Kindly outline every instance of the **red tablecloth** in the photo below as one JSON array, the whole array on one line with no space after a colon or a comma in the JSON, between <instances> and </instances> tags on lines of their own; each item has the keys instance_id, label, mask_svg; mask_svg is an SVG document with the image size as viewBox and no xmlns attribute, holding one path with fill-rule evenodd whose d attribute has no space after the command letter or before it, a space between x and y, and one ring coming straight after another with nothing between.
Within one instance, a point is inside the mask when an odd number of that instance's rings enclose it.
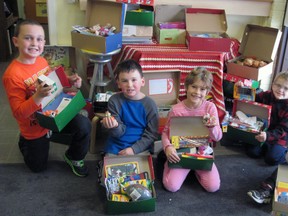
<instances>
[{"instance_id":1,"label":"red tablecloth","mask_svg":"<svg viewBox=\"0 0 288 216\"><path fill-rule=\"evenodd\" d=\"M213 52L199 52L189 51L185 45L170 45L144 44L130 45L123 45L122 50L119 54L113 57L112 62L112 66L114 70L118 63L126 59L133 59L139 62L142 67L144 73L153 71L174 70L180 71L180 82L179 99L181 100L185 98L185 94L184 81L187 74L196 67L201 66L206 68L213 73L214 80L211 93L213 100L217 107L220 120L225 116L225 108L222 84L223 80L223 69L225 61L234 57L234 52L229 53Z\"/></svg>"}]
</instances>

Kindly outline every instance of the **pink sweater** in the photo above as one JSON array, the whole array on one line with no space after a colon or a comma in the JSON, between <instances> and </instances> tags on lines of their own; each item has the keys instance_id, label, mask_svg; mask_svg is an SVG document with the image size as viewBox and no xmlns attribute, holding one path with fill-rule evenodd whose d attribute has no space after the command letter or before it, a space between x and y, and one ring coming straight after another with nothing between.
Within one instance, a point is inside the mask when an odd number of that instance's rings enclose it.
<instances>
[{"instance_id":1,"label":"pink sweater","mask_svg":"<svg viewBox=\"0 0 288 216\"><path fill-rule=\"evenodd\" d=\"M212 116L218 117L217 109L216 108L215 104L209 101L204 101L201 106L195 109L191 109L185 106L184 102L183 101L173 106L171 110L168 115L168 119L166 124L162 133L162 142L164 151L166 150L167 146L172 145L170 142L170 120L172 116L203 116L208 113ZM210 138L214 141L219 141L222 137L222 130L219 123L219 119L217 117L216 119L217 121L217 125L213 127L209 128L209 132Z\"/></svg>"}]
</instances>

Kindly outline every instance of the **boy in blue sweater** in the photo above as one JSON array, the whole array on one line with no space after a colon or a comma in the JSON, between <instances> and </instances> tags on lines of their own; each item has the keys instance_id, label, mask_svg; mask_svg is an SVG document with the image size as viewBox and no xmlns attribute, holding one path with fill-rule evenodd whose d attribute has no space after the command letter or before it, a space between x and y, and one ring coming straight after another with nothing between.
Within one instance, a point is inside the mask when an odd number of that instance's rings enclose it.
<instances>
[{"instance_id":1,"label":"boy in blue sweater","mask_svg":"<svg viewBox=\"0 0 288 216\"><path fill-rule=\"evenodd\" d=\"M144 80L142 69L139 63L131 59L129 59L120 63L115 70L115 77L119 88L121 92L111 96L108 102L108 115L101 121L103 126L109 130L109 136L104 151L106 154L119 155L132 155L151 151L153 146L154 141L158 139L158 112L157 107L154 101L143 93L141 91L141 87L145 85L145 78Z\"/></svg>"}]
</instances>

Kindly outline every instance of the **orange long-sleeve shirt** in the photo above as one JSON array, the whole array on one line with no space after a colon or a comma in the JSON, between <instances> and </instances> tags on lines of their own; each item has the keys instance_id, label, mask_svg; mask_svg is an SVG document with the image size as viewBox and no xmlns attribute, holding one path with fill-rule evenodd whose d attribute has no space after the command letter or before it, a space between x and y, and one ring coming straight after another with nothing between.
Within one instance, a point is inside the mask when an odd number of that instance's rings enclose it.
<instances>
[{"instance_id":1,"label":"orange long-sleeve shirt","mask_svg":"<svg viewBox=\"0 0 288 216\"><path fill-rule=\"evenodd\" d=\"M31 96L35 93L35 82L39 76L48 72L50 68L46 60L42 57L38 57L34 64L25 64L21 63L15 59L11 63L6 70L2 78L3 84L7 94L9 102L13 115L17 121L19 126L20 131L22 136L27 139L35 139L44 136L48 130L40 126L35 116L35 112L41 108L41 105L39 106L36 104Z\"/></svg>"}]
</instances>

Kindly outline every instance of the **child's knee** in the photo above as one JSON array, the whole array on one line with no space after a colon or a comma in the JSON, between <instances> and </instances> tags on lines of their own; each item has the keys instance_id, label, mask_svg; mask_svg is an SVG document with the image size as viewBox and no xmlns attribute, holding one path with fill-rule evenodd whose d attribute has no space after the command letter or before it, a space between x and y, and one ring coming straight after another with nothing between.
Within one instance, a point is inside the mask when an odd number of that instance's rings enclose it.
<instances>
[{"instance_id":1,"label":"child's knee","mask_svg":"<svg viewBox=\"0 0 288 216\"><path fill-rule=\"evenodd\" d=\"M177 184L177 183L172 181L172 182L166 179L167 180L163 179L163 185L165 188L167 190L171 192L176 192L180 189L181 185Z\"/></svg>"}]
</instances>

